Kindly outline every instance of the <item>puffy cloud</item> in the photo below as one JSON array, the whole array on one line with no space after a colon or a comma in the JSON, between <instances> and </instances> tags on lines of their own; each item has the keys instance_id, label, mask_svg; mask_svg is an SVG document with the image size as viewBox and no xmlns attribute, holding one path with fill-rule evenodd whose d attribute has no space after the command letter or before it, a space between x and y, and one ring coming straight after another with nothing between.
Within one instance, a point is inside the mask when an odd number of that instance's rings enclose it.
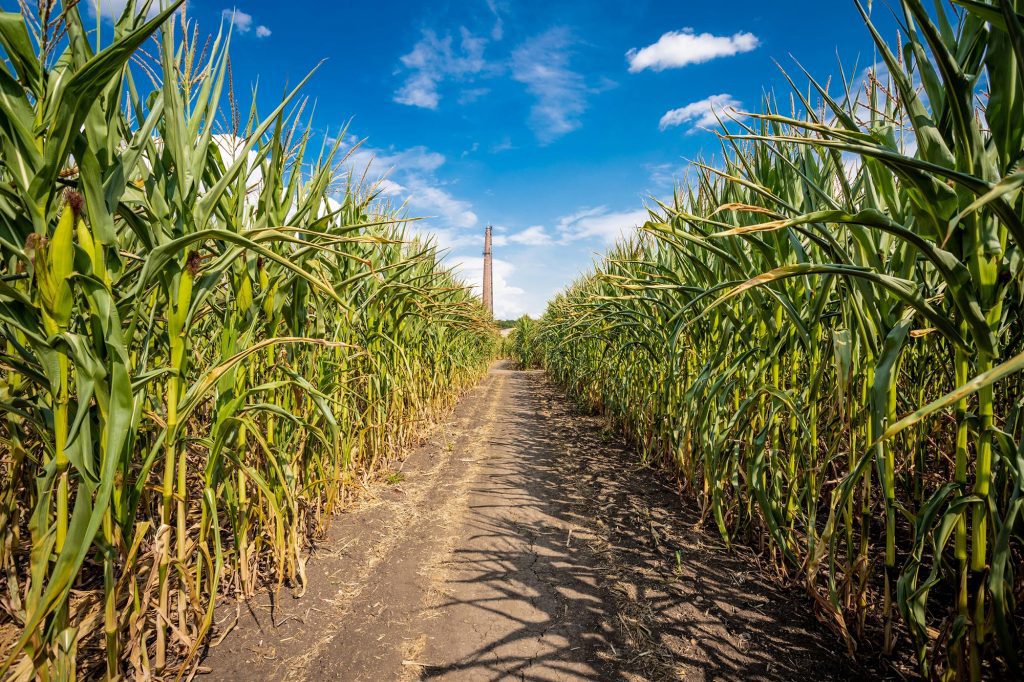
<instances>
[{"instance_id":1,"label":"puffy cloud","mask_svg":"<svg viewBox=\"0 0 1024 682\"><path fill-rule=\"evenodd\" d=\"M221 15L223 20L230 22L238 33L243 34L247 33L253 28L253 17L249 14L234 8L232 9L223 9Z\"/></svg>"},{"instance_id":2,"label":"puffy cloud","mask_svg":"<svg viewBox=\"0 0 1024 682\"><path fill-rule=\"evenodd\" d=\"M717 58L730 56L751 51L757 48L761 42L756 36L748 32L740 32L730 36L716 36L709 33L696 34L692 29L687 28L680 31L671 31L663 34L657 42L641 49L634 48L628 51L626 56L629 63L629 72L636 73L648 68L657 71L710 61Z\"/></svg>"},{"instance_id":3,"label":"puffy cloud","mask_svg":"<svg viewBox=\"0 0 1024 682\"><path fill-rule=\"evenodd\" d=\"M553 243L551 236L547 233L544 227L540 225L535 225L507 237L508 241L513 243L530 246L537 246L548 245Z\"/></svg>"},{"instance_id":4,"label":"puffy cloud","mask_svg":"<svg viewBox=\"0 0 1024 682\"><path fill-rule=\"evenodd\" d=\"M375 183L383 195L405 203L414 217L426 217L435 218L428 232L442 230L474 228L479 219L469 202L458 198L445 188L445 182L437 176L437 172L446 162L445 156L420 145L403 150L389 149L376 149L364 146L355 148L356 138L350 138L347 142L352 147L344 163L356 178L366 177L368 181ZM458 241L453 238L448 240L453 245L457 245ZM482 237L475 234L473 240L480 241Z\"/></svg>"},{"instance_id":5,"label":"puffy cloud","mask_svg":"<svg viewBox=\"0 0 1024 682\"><path fill-rule=\"evenodd\" d=\"M377 184L377 187L383 196L394 197L399 197L408 191L406 187L386 177L380 179Z\"/></svg>"},{"instance_id":6,"label":"puffy cloud","mask_svg":"<svg viewBox=\"0 0 1024 682\"><path fill-rule=\"evenodd\" d=\"M401 172L432 173L441 167L446 161L444 155L434 152L423 146L419 145L402 150L388 149L377 149L365 146L354 148L357 139L351 136L347 141L353 148L347 157L346 164L360 174L369 167L373 171L388 172L394 170Z\"/></svg>"},{"instance_id":7,"label":"puffy cloud","mask_svg":"<svg viewBox=\"0 0 1024 682\"><path fill-rule=\"evenodd\" d=\"M537 99L531 110L530 124L541 143L548 143L580 127L580 117L587 107L588 89L583 76L569 68L572 37L566 29L559 27L550 30L526 42L512 52L512 79L525 84L527 91Z\"/></svg>"},{"instance_id":8,"label":"puffy cloud","mask_svg":"<svg viewBox=\"0 0 1024 682\"><path fill-rule=\"evenodd\" d=\"M735 109L743 105L729 94L718 94L667 112L660 118L659 127L661 131L674 127L690 123L691 131L702 128L709 128L718 127L719 117L725 118L724 111L728 109Z\"/></svg>"},{"instance_id":9,"label":"puffy cloud","mask_svg":"<svg viewBox=\"0 0 1024 682\"><path fill-rule=\"evenodd\" d=\"M446 190L434 186L428 181L417 179L409 183L407 200L410 207L426 213L431 217L437 217L443 219L447 224L457 228L472 228L478 224L478 216L471 210L472 206L470 202L458 199Z\"/></svg>"},{"instance_id":10,"label":"puffy cloud","mask_svg":"<svg viewBox=\"0 0 1024 682\"><path fill-rule=\"evenodd\" d=\"M502 247L511 245L534 246L545 246L554 244L555 240L543 225L534 225L510 234L501 234L508 231L507 229L499 226L495 226L492 242L495 247Z\"/></svg>"},{"instance_id":11,"label":"puffy cloud","mask_svg":"<svg viewBox=\"0 0 1024 682\"><path fill-rule=\"evenodd\" d=\"M402 86L394 95L394 101L401 104L436 110L441 98L438 86L448 78L459 79L482 72L486 65L483 54L487 41L472 34L465 28L461 28L459 48L454 49L452 36L439 37L434 31L428 30L423 31L422 37L409 53L400 58L402 65L411 72Z\"/></svg>"},{"instance_id":12,"label":"puffy cloud","mask_svg":"<svg viewBox=\"0 0 1024 682\"><path fill-rule=\"evenodd\" d=\"M441 250L449 254L456 250L469 247L482 247L483 240L482 235L472 234L456 229L441 228L422 222L415 222L408 225L408 236L416 236L425 241L429 241L437 246Z\"/></svg>"},{"instance_id":13,"label":"puffy cloud","mask_svg":"<svg viewBox=\"0 0 1024 682\"><path fill-rule=\"evenodd\" d=\"M253 16L237 8L223 9L221 13L222 20L229 22L232 26L235 33L242 34L247 34L255 28L255 34L257 38L265 38L270 36L272 32L266 25L255 25Z\"/></svg>"},{"instance_id":14,"label":"puffy cloud","mask_svg":"<svg viewBox=\"0 0 1024 682\"><path fill-rule=\"evenodd\" d=\"M649 220L649 214L646 209L617 212L610 211L606 205L584 209L559 219L558 226L559 241L563 244L586 239L599 239L605 244L612 244L620 238L630 235L636 228Z\"/></svg>"},{"instance_id":15,"label":"puffy cloud","mask_svg":"<svg viewBox=\"0 0 1024 682\"><path fill-rule=\"evenodd\" d=\"M409 77L403 87L395 93L394 101L401 104L434 110L437 109L440 99L437 87L439 79L429 72L419 71Z\"/></svg>"}]
</instances>

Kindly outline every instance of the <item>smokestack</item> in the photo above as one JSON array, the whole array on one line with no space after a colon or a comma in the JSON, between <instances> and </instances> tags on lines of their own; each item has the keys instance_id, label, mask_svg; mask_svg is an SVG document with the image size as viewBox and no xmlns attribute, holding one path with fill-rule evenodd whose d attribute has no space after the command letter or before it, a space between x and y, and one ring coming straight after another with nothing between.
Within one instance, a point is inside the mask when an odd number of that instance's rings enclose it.
<instances>
[{"instance_id":1,"label":"smokestack","mask_svg":"<svg viewBox=\"0 0 1024 682\"><path fill-rule=\"evenodd\" d=\"M485 236L483 274L483 303L487 311L493 316L493 292L492 269L492 253L491 249L492 241L492 228L489 224L485 230Z\"/></svg>"}]
</instances>

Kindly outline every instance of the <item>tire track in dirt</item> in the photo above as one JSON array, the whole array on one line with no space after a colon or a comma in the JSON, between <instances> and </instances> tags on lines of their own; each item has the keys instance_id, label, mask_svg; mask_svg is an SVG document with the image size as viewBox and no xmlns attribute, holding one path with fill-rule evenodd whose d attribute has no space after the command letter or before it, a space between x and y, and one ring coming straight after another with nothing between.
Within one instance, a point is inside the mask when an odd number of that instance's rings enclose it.
<instances>
[{"instance_id":1,"label":"tire track in dirt","mask_svg":"<svg viewBox=\"0 0 1024 682\"><path fill-rule=\"evenodd\" d=\"M450 549L458 525L450 522L463 514L468 487L495 422L495 414L503 403L504 374L492 374L488 378L488 387L480 410L439 468L442 475L433 475L409 501L407 513L393 518L403 529L392 537L384 557L368 567L359 592L350 600L335 627L298 659L285 679L395 680L409 676L408 657L415 656L421 637L422 596L431 592L436 580L431 570Z\"/></svg>"},{"instance_id":2,"label":"tire track in dirt","mask_svg":"<svg viewBox=\"0 0 1024 682\"><path fill-rule=\"evenodd\" d=\"M569 514L570 502L560 489L560 463L564 452L536 398L530 372L509 372L506 399L499 413L488 452L475 473L455 545L436 572L438 584L424 607L424 621L432 622L416 663L416 679L465 680L509 679L580 680L615 678L613 647L615 632L603 608L609 597L599 586L600 566L595 554L576 551L571 538L585 536L585 532Z\"/></svg>"}]
</instances>

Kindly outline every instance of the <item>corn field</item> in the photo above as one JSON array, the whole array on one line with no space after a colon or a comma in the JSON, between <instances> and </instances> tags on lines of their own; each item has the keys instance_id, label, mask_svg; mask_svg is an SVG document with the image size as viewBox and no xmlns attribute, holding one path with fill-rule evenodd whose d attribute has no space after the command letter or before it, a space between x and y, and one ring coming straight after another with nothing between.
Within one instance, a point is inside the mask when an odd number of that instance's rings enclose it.
<instances>
[{"instance_id":1,"label":"corn field","mask_svg":"<svg viewBox=\"0 0 1024 682\"><path fill-rule=\"evenodd\" d=\"M536 334L544 365L576 398L613 419L650 460L666 462L726 542L759 547L783 573L805 584L820 617L856 650L913 651L923 675L967 679L1020 674L1024 455L1022 278L1024 237L1024 2L957 0L954 7L904 0L897 11L902 30L892 42L881 35L858 3L880 59L862 78L856 71L822 82L809 73L785 75L792 88L785 97L767 96L762 113L726 121L717 163L694 163L672 202L658 203L640 232L613 248L598 266L551 302Z\"/></svg>"},{"instance_id":2,"label":"corn field","mask_svg":"<svg viewBox=\"0 0 1024 682\"><path fill-rule=\"evenodd\" d=\"M527 369L541 367L542 359L537 337L538 323L525 315L516 320L511 332L505 340L504 355L517 363L520 368Z\"/></svg>"},{"instance_id":3,"label":"corn field","mask_svg":"<svg viewBox=\"0 0 1024 682\"><path fill-rule=\"evenodd\" d=\"M497 348L497 332L478 300L443 264L434 245L406 237L401 214L356 181L343 181L341 141L318 148L297 86L272 112L241 111L233 95L226 33L204 43L177 1L147 21L148 3L130 3L112 31L87 28L75 1L0 13L0 39L6 64L0 71L0 528L0 674L14 680L186 676L209 638L219 594L249 595L260 585L303 587L306 549L355 487L381 468L481 375Z\"/></svg>"}]
</instances>

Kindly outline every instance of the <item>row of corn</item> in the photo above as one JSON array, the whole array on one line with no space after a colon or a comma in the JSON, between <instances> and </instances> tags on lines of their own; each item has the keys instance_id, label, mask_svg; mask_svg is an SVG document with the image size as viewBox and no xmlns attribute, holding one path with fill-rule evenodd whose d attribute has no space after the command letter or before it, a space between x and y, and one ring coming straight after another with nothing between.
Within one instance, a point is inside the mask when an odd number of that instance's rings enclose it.
<instances>
[{"instance_id":1,"label":"row of corn","mask_svg":"<svg viewBox=\"0 0 1024 682\"><path fill-rule=\"evenodd\" d=\"M115 26L86 27L76 2L43 0L36 11L0 12L0 220L0 677L38 679L179 677L195 669L198 651L209 641L219 594L247 595L262 585L303 587L305 549L355 487L380 468L481 375L496 347L496 332L478 300L443 266L433 245L405 238L401 220L367 188L338 183L342 142L318 146L295 89L272 112L240 111L232 91L226 34L202 40L176 1L158 14L146 3L130 2Z\"/></svg>"},{"instance_id":2,"label":"row of corn","mask_svg":"<svg viewBox=\"0 0 1024 682\"><path fill-rule=\"evenodd\" d=\"M538 324L528 316L524 315L515 321L508 334L504 339L502 355L512 360L522 369L530 369L540 367L542 363L542 359L538 342L537 333Z\"/></svg>"},{"instance_id":3,"label":"row of corn","mask_svg":"<svg viewBox=\"0 0 1024 682\"><path fill-rule=\"evenodd\" d=\"M1024 4L1018 0L957 0L954 6L904 0L897 11L901 34L890 43L858 4L879 56L877 66L828 81L786 75L792 88L782 103L768 95L761 113L726 121L716 162L694 163L673 201L658 205L638 234L614 246L597 268L552 301L533 335L546 368L579 399L613 417L648 459L666 461L727 543L742 542L764 549L781 571L805 584L819 615L854 649L914 653L922 675L968 679L1020 674L1024 477L1024 413L1022 281L1024 269Z\"/></svg>"}]
</instances>

